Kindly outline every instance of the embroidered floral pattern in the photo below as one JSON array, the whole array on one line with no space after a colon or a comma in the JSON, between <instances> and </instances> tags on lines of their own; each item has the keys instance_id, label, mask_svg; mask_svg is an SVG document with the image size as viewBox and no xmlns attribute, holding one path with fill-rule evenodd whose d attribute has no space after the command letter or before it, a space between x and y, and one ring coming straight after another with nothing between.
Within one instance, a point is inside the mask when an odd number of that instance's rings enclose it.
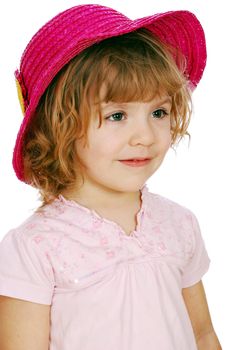
<instances>
[{"instance_id":1,"label":"embroidered floral pattern","mask_svg":"<svg viewBox=\"0 0 234 350\"><path fill-rule=\"evenodd\" d=\"M94 211L66 199L60 195L52 204L35 213L31 220L25 224L25 228L32 237L33 241L44 251L53 268L58 286L74 283L79 285L79 281L87 276L91 276L106 268L128 261L142 261L142 259L159 259L166 262L165 258L178 260L181 269L191 257L194 249L192 224L190 211L177 204L158 195L150 193L145 185L142 191L142 205L141 212L138 218L138 229L130 236L126 235L118 224L99 216Z\"/></svg>"},{"instance_id":2,"label":"embroidered floral pattern","mask_svg":"<svg viewBox=\"0 0 234 350\"><path fill-rule=\"evenodd\" d=\"M84 349L91 330L92 334L89 349L106 349L105 335L107 329L112 329L107 347L113 350L113 345L118 343L117 349L122 349L124 332L128 328L125 349L143 349L149 338L153 340L151 348L158 344L167 349L189 349L193 335L191 325L184 303L181 290L198 282L209 267L209 259L204 246L195 215L187 209L160 196L149 192L144 187L142 206L137 219L138 225L129 237L118 224L99 216L91 210L76 203L60 197L52 203L31 215L25 222L7 235L0 245L0 293L38 303L51 305L51 320L52 348L65 349ZM188 335L183 346L180 341ZM155 323L159 332L155 332ZM102 345L99 339L104 339ZM175 346L175 339L179 340ZM66 338L66 344L62 341Z\"/></svg>"}]
</instances>

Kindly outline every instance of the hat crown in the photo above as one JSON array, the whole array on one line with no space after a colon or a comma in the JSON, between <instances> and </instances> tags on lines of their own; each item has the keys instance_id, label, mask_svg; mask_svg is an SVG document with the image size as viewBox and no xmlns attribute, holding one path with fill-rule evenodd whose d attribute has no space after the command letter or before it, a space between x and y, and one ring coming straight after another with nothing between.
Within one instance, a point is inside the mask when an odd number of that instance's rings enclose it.
<instances>
[{"instance_id":1,"label":"hat crown","mask_svg":"<svg viewBox=\"0 0 234 350\"><path fill-rule=\"evenodd\" d=\"M85 48L100 40L112 35L112 27L114 35L116 31L116 23L121 23L119 29L128 27L133 21L128 18L123 14L109 7L92 4L88 5L80 5L73 7L58 14L44 25L32 38L28 44L21 58L20 72L23 77L24 83L27 88L27 94L29 102L33 97L33 91L44 90L59 70L85 47Z\"/></svg>"}]
</instances>

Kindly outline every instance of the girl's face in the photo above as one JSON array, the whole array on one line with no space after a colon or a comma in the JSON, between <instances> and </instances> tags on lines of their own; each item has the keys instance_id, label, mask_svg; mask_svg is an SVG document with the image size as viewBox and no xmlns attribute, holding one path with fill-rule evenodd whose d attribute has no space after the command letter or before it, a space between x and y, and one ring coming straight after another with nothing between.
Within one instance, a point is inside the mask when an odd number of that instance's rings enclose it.
<instances>
[{"instance_id":1,"label":"girl's face","mask_svg":"<svg viewBox=\"0 0 234 350\"><path fill-rule=\"evenodd\" d=\"M98 129L98 115L91 120L87 136L88 136L89 146L84 148L81 140L77 140L76 146L78 154L87 168L84 174L84 186L98 187L106 190L127 192L138 191L151 176L160 166L171 144L171 129L170 121L171 99L168 95L163 95L148 102L130 102L123 104L110 102L101 104L103 117L102 126ZM120 160L137 158L138 157L151 158L150 162L144 166L138 167L132 167L120 162Z\"/></svg>"}]
</instances>

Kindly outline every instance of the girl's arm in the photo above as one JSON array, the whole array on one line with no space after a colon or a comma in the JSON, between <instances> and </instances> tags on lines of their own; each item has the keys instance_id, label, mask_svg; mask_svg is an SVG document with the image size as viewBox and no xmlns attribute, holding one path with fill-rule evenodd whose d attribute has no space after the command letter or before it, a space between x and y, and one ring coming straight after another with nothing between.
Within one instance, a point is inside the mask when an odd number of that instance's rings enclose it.
<instances>
[{"instance_id":1,"label":"girl's arm","mask_svg":"<svg viewBox=\"0 0 234 350\"><path fill-rule=\"evenodd\" d=\"M208 349L221 350L223 350L222 349L216 334L214 330L202 336L197 341L198 350Z\"/></svg>"},{"instance_id":2,"label":"girl's arm","mask_svg":"<svg viewBox=\"0 0 234 350\"><path fill-rule=\"evenodd\" d=\"M39 304L4 296L0 296L0 345L1 350L48 350L49 348L50 313L50 305Z\"/></svg>"},{"instance_id":3,"label":"girl's arm","mask_svg":"<svg viewBox=\"0 0 234 350\"><path fill-rule=\"evenodd\" d=\"M214 330L212 323L206 298L205 292L202 281L201 281L192 286L182 289L182 293L188 312L191 322L196 340L197 344L199 350L222 350L221 346Z\"/></svg>"}]
</instances>

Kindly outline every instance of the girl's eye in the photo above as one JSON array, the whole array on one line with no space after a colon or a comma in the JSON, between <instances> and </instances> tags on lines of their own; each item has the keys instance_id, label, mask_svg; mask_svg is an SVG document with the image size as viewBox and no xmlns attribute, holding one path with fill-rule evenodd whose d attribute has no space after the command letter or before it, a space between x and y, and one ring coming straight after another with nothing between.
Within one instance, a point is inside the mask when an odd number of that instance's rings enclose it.
<instances>
[{"instance_id":1,"label":"girl's eye","mask_svg":"<svg viewBox=\"0 0 234 350\"><path fill-rule=\"evenodd\" d=\"M157 117L156 119L163 119L167 114L168 116L168 112L166 110L162 109L159 109L154 112Z\"/></svg>"},{"instance_id":2,"label":"girl's eye","mask_svg":"<svg viewBox=\"0 0 234 350\"><path fill-rule=\"evenodd\" d=\"M169 114L165 111L167 110L161 109L159 109L153 112L156 116L157 117L153 119L162 119L167 115ZM122 121L121 116L123 116L123 113L121 112L117 112L119 113L115 113L110 116L104 119L111 120L109 119L113 117L115 117L113 118L115 119L110 121Z\"/></svg>"},{"instance_id":3,"label":"girl's eye","mask_svg":"<svg viewBox=\"0 0 234 350\"><path fill-rule=\"evenodd\" d=\"M119 121L121 117L122 114L123 116L123 113L120 112L116 113L115 113L110 116L104 119L110 120L111 117L113 117L117 116L117 118L114 118L114 121Z\"/></svg>"}]
</instances>

